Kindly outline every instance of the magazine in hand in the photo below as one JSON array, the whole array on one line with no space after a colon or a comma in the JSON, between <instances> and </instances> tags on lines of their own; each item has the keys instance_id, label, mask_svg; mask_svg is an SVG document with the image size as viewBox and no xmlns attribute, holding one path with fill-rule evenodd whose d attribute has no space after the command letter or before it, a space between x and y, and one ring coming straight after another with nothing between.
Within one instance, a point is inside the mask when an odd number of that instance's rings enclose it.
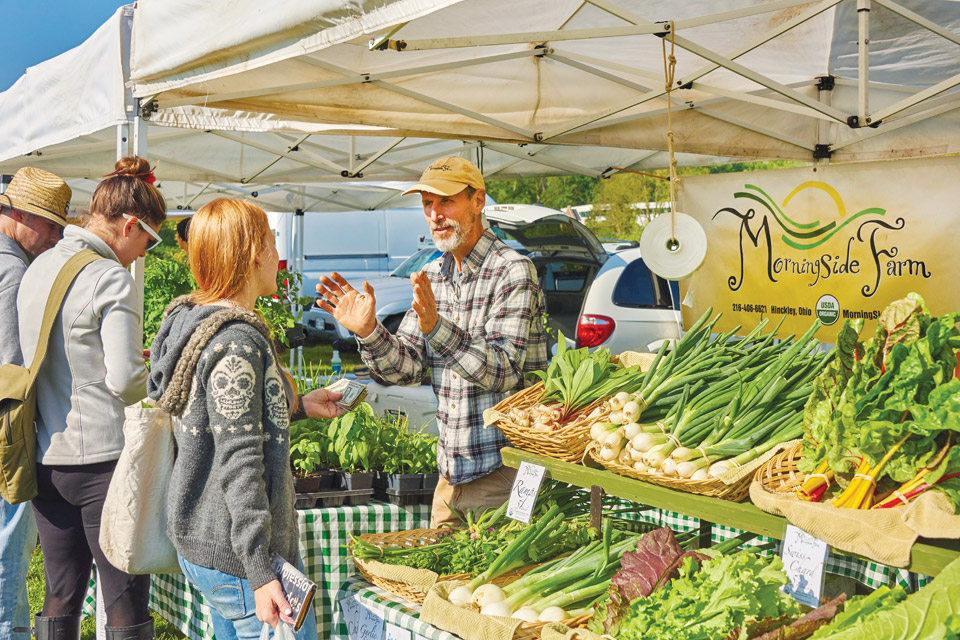
<instances>
[{"instance_id":1,"label":"magazine in hand","mask_svg":"<svg viewBox=\"0 0 960 640\"><path fill-rule=\"evenodd\" d=\"M271 556L272 567L281 583L284 595L292 610L290 617L296 622L293 627L294 631L300 630L315 593L318 586L293 565L274 552Z\"/></svg>"}]
</instances>

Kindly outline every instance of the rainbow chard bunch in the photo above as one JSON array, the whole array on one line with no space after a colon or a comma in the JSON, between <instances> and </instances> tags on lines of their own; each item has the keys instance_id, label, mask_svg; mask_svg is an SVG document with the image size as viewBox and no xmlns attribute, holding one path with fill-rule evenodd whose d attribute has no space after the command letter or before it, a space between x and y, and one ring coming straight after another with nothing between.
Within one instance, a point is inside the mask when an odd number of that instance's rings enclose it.
<instances>
[{"instance_id":1,"label":"rainbow chard bunch","mask_svg":"<svg viewBox=\"0 0 960 640\"><path fill-rule=\"evenodd\" d=\"M861 344L852 337L862 329L862 324L847 324L843 327L836 360L820 375L804 413L804 455L800 469L811 475L797 493L802 499L819 500L824 496L835 473L852 476L844 491L833 500L834 506L863 509L904 504L930 487L942 490L958 505L955 483L960 489L958 453L954 451L960 431L960 382L954 376L960 344L959 313L932 317L919 295L913 294L890 305L881 314L875 336Z\"/></svg>"}]
</instances>

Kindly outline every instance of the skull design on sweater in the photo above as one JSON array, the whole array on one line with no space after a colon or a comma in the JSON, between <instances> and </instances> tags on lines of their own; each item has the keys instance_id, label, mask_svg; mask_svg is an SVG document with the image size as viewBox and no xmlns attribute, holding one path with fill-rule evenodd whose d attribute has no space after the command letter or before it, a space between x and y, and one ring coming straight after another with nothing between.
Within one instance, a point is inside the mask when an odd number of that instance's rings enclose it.
<instances>
[{"instance_id":1,"label":"skull design on sweater","mask_svg":"<svg viewBox=\"0 0 960 640\"><path fill-rule=\"evenodd\" d=\"M252 366L246 359L233 355L226 355L216 365L211 376L211 392L215 401L216 411L221 415L230 420L235 420L249 411L254 395L254 388L256 377Z\"/></svg>"}]
</instances>

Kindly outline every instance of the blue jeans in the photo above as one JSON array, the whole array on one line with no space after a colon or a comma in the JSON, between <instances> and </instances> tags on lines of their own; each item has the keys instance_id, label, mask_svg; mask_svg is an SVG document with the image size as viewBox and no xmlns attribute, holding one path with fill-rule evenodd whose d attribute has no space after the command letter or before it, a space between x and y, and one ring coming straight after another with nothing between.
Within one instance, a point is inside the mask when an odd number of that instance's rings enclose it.
<instances>
[{"instance_id":1,"label":"blue jeans","mask_svg":"<svg viewBox=\"0 0 960 640\"><path fill-rule=\"evenodd\" d=\"M37 527L34 514L29 502L13 505L0 498L0 638L8 638L29 640L30 632L13 633L13 627L23 627L29 629L31 621L26 589L26 578L31 557L37 543Z\"/></svg>"},{"instance_id":2,"label":"blue jeans","mask_svg":"<svg viewBox=\"0 0 960 640\"><path fill-rule=\"evenodd\" d=\"M225 573L193 564L178 555L179 563L187 580L200 591L205 602L210 608L216 640L259 640L263 624L256 616L254 591L247 580ZM316 618L312 603L300 629L294 634L297 640L317 640ZM300 570L303 571L303 563L298 558L297 563Z\"/></svg>"}]
</instances>

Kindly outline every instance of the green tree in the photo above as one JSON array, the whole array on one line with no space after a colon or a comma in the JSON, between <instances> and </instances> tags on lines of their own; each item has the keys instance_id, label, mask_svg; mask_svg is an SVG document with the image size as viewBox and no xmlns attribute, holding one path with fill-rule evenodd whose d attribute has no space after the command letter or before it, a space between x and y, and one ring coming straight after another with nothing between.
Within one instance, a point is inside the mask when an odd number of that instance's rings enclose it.
<instances>
[{"instance_id":1,"label":"green tree","mask_svg":"<svg viewBox=\"0 0 960 640\"><path fill-rule=\"evenodd\" d=\"M508 204L537 204L563 211L566 207L585 204L593 201L595 190L600 180L591 177L579 175L540 177L503 180L493 180L487 183L487 192L496 202Z\"/></svg>"}]
</instances>

